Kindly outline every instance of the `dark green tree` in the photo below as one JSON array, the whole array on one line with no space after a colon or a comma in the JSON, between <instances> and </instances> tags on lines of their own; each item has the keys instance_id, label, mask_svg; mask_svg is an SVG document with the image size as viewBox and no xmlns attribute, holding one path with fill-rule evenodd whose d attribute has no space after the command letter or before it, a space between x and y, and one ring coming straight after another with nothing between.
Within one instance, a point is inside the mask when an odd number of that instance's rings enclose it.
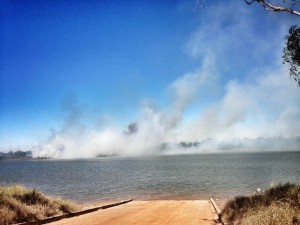
<instances>
[{"instance_id":1,"label":"dark green tree","mask_svg":"<svg viewBox=\"0 0 300 225\"><path fill-rule=\"evenodd\" d=\"M289 33L286 37L286 47L284 47L283 52L283 57L284 63L288 63L289 65L289 71L290 75L298 84L299 87L300 85L300 27L297 27L297 25L290 26Z\"/></svg>"}]
</instances>

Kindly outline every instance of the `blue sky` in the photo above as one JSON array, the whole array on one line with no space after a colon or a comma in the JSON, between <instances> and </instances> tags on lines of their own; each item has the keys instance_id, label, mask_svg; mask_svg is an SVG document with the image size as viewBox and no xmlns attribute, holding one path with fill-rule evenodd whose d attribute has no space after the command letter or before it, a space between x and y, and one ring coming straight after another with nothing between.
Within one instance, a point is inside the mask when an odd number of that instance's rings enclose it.
<instances>
[{"instance_id":1,"label":"blue sky","mask_svg":"<svg viewBox=\"0 0 300 225\"><path fill-rule=\"evenodd\" d=\"M186 134L185 129L196 121L203 121L203 115L214 105L220 109L234 88L238 89L237 95L248 86L255 96L256 88L261 90L267 76L276 76L282 71L281 54L285 36L291 24L299 24L299 18L286 14L276 14L264 11L259 5L247 6L242 0L222 1L198 1L188 0L166 1L145 1L141 0L125 1L14 1L5 0L1 3L0 76L0 144L2 148L29 146L45 143L54 131L65 131L66 118L72 115L69 109L80 108L80 117L76 118L86 130L93 130L97 123L112 123L122 131L131 122L139 121L145 105L155 105L156 110L165 115L178 106L180 121L176 121L176 137ZM250 107L246 109L247 117L235 124L235 128L247 124L253 127L258 120L257 114L261 113L260 126L266 128L283 116L283 107L296 108L295 118L299 118L299 109L295 103L299 98L300 92L295 89L296 84L290 81L286 73L287 87L293 91L285 95L295 94L297 98L283 106L279 102L267 108L260 107L256 110ZM261 95L271 96L281 91L275 88L263 88ZM273 135L280 135L288 134L282 130ZM220 117L227 115L227 107ZM255 105L266 105L263 100ZM213 74L204 80L204 74ZM207 135L201 136L199 130L199 139L208 137ZM184 139L193 139L197 137L193 135ZM274 121L268 117L274 113ZM212 137L220 135L213 132ZM234 109L241 107L233 104ZM221 124L216 124L219 130Z\"/></svg>"}]
</instances>

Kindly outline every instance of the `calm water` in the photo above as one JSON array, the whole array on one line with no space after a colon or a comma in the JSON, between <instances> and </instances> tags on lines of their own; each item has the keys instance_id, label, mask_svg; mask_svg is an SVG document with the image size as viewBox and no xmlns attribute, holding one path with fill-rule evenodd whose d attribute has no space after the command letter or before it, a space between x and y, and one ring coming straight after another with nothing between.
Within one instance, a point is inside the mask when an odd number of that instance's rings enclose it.
<instances>
[{"instance_id":1,"label":"calm water","mask_svg":"<svg viewBox=\"0 0 300 225\"><path fill-rule=\"evenodd\" d=\"M5 185L18 183L30 187L36 188L48 194L60 196L80 202L89 202L105 200L119 200L129 198L145 200L150 199L206 199L211 196L221 198L234 196L238 194L246 194L254 192L258 187L262 189L270 187L271 183L286 182L300 182L300 152L280 153L222 154L188 155L152 156L144 157L122 157L102 158L83 160L47 160L13 161L0 161L0 184Z\"/></svg>"}]
</instances>

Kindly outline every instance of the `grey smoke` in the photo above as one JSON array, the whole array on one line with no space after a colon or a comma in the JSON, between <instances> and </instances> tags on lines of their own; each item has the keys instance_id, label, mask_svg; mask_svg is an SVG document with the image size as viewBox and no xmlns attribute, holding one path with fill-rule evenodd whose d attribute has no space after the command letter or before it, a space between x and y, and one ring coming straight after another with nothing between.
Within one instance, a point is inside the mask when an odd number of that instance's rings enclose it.
<instances>
[{"instance_id":1,"label":"grey smoke","mask_svg":"<svg viewBox=\"0 0 300 225\"><path fill-rule=\"evenodd\" d=\"M212 152L239 152L244 151L248 152L252 152L281 151L298 151L300 147L300 137L292 137L288 138L280 137L269 137L267 138L263 137L259 137L254 139L249 138L245 138L226 140L220 141L213 139L207 139L200 141L190 143L188 142L184 142L180 143L178 150L177 149L178 153L191 152L195 153Z\"/></svg>"},{"instance_id":2,"label":"grey smoke","mask_svg":"<svg viewBox=\"0 0 300 225\"><path fill-rule=\"evenodd\" d=\"M134 134L138 132L138 124L136 123L130 123L127 128L128 129L124 131L124 134L129 135L129 136Z\"/></svg>"}]
</instances>

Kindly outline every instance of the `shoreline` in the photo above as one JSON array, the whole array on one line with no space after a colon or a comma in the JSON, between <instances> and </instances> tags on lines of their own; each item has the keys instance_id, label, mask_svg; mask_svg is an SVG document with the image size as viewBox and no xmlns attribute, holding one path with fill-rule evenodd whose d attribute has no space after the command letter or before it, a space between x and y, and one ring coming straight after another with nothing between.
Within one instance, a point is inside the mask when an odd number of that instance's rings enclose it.
<instances>
[{"instance_id":1,"label":"shoreline","mask_svg":"<svg viewBox=\"0 0 300 225\"><path fill-rule=\"evenodd\" d=\"M86 201L80 202L82 201L70 200L73 202L77 204L83 208L84 209L88 209L94 207L99 207L103 205L113 204L114 203L124 201L128 199L132 199L132 201L139 202L146 202L163 201L161 202L168 201L200 201L198 200L205 201L210 201L211 197L221 209L222 209L227 201L232 199L237 196L233 196L232 198L227 197L217 198L213 196L210 197L204 198L191 198L187 199L183 198L152 198L148 199L144 198L121 198L102 200Z\"/></svg>"},{"instance_id":2,"label":"shoreline","mask_svg":"<svg viewBox=\"0 0 300 225\"><path fill-rule=\"evenodd\" d=\"M126 199L132 199L135 201L142 201L140 202L147 201L191 201L202 200L207 201L211 199L209 198L213 198L216 202L223 202L228 200L232 198L228 197L219 197L211 196L196 198L198 197L192 198L185 198L177 197L179 198L174 197L166 198L140 198L142 197L135 198L129 196L122 198L123 197L117 198L109 198L101 200L96 200L80 201L68 198L63 198L66 199L71 200L71 201L79 204L84 206L89 205L109 204L116 202L122 201Z\"/></svg>"},{"instance_id":3,"label":"shoreline","mask_svg":"<svg viewBox=\"0 0 300 225\"><path fill-rule=\"evenodd\" d=\"M224 208L223 207L226 202L227 201L231 199L232 198L227 197L223 197L219 198L220 197L209 196L209 197L202 198L204 197L198 198L180 198L182 197L175 198L133 198L129 197L119 198L113 198L101 200L78 201L79 200L68 199L77 204L83 209L86 209L94 207L98 207L103 205L112 204L114 203L123 201L127 199L132 199L133 201L140 202L144 202L163 201L200 201L198 200L205 201L210 201L210 198L213 198L220 208Z\"/></svg>"}]
</instances>

